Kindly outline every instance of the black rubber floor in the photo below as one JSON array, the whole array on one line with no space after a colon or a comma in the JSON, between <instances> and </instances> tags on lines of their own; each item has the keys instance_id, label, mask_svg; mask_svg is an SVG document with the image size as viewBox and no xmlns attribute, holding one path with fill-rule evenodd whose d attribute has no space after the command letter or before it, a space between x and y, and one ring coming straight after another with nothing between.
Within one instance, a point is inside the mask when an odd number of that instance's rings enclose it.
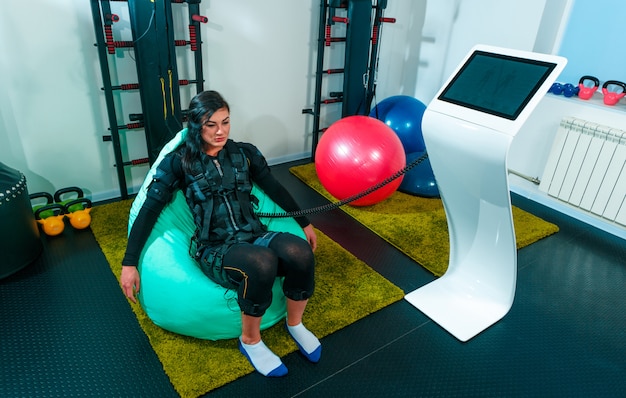
<instances>
[{"instance_id":1,"label":"black rubber floor","mask_svg":"<svg viewBox=\"0 0 626 398\"><path fill-rule=\"evenodd\" d=\"M283 359L290 372L284 379L268 379L253 373L206 395L210 397L323 397L625 397L626 385L626 242L514 195L514 204L560 226L561 232L518 251L518 277L515 301L511 310L500 322L463 344L403 300L323 339L323 360L313 366L295 352ZM0 282L0 397L177 397L121 292L90 231L73 231L70 227L61 237L44 238L44 253L34 264ZM316 226L408 293L434 279L432 275L338 210L310 217ZM288 173L289 164L274 167L275 174L289 187L304 208L327 202Z\"/></svg>"}]
</instances>

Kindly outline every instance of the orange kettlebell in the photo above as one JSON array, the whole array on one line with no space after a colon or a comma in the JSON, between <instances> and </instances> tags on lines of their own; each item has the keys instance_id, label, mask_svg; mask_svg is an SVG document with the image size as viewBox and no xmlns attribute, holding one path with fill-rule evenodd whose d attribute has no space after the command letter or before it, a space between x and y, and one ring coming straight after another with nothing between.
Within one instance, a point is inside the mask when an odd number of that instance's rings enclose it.
<instances>
[{"instance_id":1,"label":"orange kettlebell","mask_svg":"<svg viewBox=\"0 0 626 398\"><path fill-rule=\"evenodd\" d=\"M90 210L91 212L92 203L90 199L84 198L78 198L70 201L65 204L65 214L69 219L72 226L77 229L85 229L90 225L91 219ZM72 208L77 210L70 211ZM80 205L82 206L75 206Z\"/></svg>"},{"instance_id":2,"label":"orange kettlebell","mask_svg":"<svg viewBox=\"0 0 626 398\"><path fill-rule=\"evenodd\" d=\"M65 225L64 220L65 207L59 204L54 203L43 206L37 209L34 214L37 222L42 225L42 228L45 234L51 236L56 236L62 233L64 230ZM57 215L50 215L42 219L42 213L49 212Z\"/></svg>"}]
</instances>

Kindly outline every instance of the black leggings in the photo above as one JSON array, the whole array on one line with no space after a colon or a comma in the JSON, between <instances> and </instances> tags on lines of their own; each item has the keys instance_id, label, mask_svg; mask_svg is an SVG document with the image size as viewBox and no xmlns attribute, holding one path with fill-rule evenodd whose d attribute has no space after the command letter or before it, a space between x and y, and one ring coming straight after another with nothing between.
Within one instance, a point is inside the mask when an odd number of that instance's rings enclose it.
<instances>
[{"instance_id":1,"label":"black leggings","mask_svg":"<svg viewBox=\"0 0 626 398\"><path fill-rule=\"evenodd\" d=\"M286 297L298 301L308 299L313 293L315 284L314 277L315 259L310 246L306 240L289 233L278 233L266 247L249 243L239 243L230 247L223 257L223 268L227 273L230 279L237 285L238 302L243 314L259 317L263 315L272 302L272 289L276 276L284 277L283 290Z\"/></svg>"}]
</instances>

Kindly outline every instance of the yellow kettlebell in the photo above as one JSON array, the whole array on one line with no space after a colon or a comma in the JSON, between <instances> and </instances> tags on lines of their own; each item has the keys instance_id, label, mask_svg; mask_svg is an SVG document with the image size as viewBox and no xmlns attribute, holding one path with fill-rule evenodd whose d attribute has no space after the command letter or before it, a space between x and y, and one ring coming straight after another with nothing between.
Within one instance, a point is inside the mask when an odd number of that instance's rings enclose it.
<instances>
[{"instance_id":1,"label":"yellow kettlebell","mask_svg":"<svg viewBox=\"0 0 626 398\"><path fill-rule=\"evenodd\" d=\"M55 203L43 206L37 209L34 214L37 222L42 225L42 228L45 234L51 236L57 236L63 232L65 226L64 219L65 207L59 204ZM49 211L56 215L49 215L43 219L41 214L50 214Z\"/></svg>"},{"instance_id":2,"label":"yellow kettlebell","mask_svg":"<svg viewBox=\"0 0 626 398\"><path fill-rule=\"evenodd\" d=\"M77 229L84 229L89 227L91 221L91 217L90 213L92 205L91 199L83 198L78 198L70 201L65 204L65 214L69 219L72 226Z\"/></svg>"}]
</instances>

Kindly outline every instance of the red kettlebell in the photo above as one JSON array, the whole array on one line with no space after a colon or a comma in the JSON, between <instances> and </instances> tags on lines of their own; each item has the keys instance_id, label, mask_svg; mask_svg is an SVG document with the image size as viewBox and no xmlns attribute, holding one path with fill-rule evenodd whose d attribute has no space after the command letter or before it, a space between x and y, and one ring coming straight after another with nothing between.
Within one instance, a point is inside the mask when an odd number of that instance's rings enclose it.
<instances>
[{"instance_id":1,"label":"red kettlebell","mask_svg":"<svg viewBox=\"0 0 626 398\"><path fill-rule=\"evenodd\" d=\"M582 76L579 81L579 86L578 84L579 90L578 95L580 99L586 100L590 99L599 87L600 83L596 77L592 76ZM588 80L592 81L594 85L590 87L585 84Z\"/></svg>"},{"instance_id":2,"label":"red kettlebell","mask_svg":"<svg viewBox=\"0 0 626 398\"><path fill-rule=\"evenodd\" d=\"M91 219L90 210L91 212L92 203L90 199L84 198L79 198L65 203L65 211L66 215L69 219L72 226L77 229L85 229L90 225Z\"/></svg>"},{"instance_id":3,"label":"red kettlebell","mask_svg":"<svg viewBox=\"0 0 626 398\"><path fill-rule=\"evenodd\" d=\"M602 92L604 96L604 104L609 105L615 105L622 98L626 95L626 84L622 82L614 80L609 80L604 83L602 88ZM621 88L621 92L613 91L609 91L608 88L610 86L617 86Z\"/></svg>"},{"instance_id":4,"label":"red kettlebell","mask_svg":"<svg viewBox=\"0 0 626 398\"><path fill-rule=\"evenodd\" d=\"M36 210L34 214L37 222L42 225L42 228L45 234L51 236L55 236L61 234L64 230L65 225L64 218L65 207L57 203L53 203L41 207ZM47 213L51 212L56 215L50 215L42 219L42 213Z\"/></svg>"}]
</instances>

